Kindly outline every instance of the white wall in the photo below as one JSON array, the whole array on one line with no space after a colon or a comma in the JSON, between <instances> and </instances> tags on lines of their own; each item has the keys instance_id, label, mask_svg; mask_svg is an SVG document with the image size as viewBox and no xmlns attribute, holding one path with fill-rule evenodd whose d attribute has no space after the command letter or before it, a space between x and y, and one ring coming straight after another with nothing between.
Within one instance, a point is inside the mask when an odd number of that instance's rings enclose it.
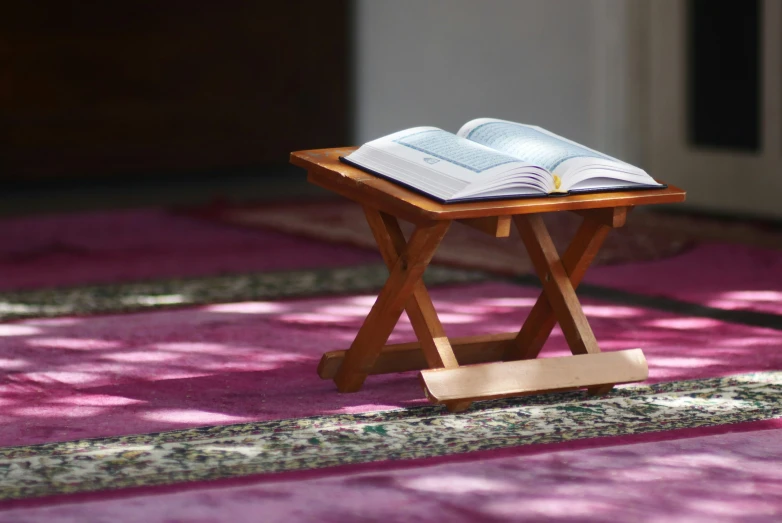
<instances>
[{"instance_id":1,"label":"white wall","mask_svg":"<svg viewBox=\"0 0 782 523\"><path fill-rule=\"evenodd\" d=\"M766 0L761 3L763 16L761 59L762 102L761 150L751 153L732 150L691 146L687 131L686 50L687 22L686 5L678 0L657 0L649 4L650 35L649 42L649 133L645 142L648 149L644 152L651 170L667 181L687 190L687 206L703 210L753 215L765 218L782 218L780 199L782 192L782 66L782 1Z\"/></svg>"},{"instance_id":2,"label":"white wall","mask_svg":"<svg viewBox=\"0 0 782 523\"><path fill-rule=\"evenodd\" d=\"M609 144L605 111L610 102L605 99L607 64L599 61L608 57L595 34L605 23L606 8L622 0L356 0L356 142L360 143L400 129L421 125L433 125L455 132L464 122L477 117L494 117L538 125L578 141L620 156L622 152Z\"/></svg>"}]
</instances>

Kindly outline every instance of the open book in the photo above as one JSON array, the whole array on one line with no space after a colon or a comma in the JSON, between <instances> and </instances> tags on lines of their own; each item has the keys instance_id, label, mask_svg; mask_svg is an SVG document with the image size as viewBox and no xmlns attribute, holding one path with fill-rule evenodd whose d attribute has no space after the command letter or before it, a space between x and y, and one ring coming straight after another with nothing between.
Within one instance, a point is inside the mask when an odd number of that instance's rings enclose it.
<instances>
[{"instance_id":1,"label":"open book","mask_svg":"<svg viewBox=\"0 0 782 523\"><path fill-rule=\"evenodd\" d=\"M441 202L448 203L475 200L513 198L636 189L665 188L643 170L537 127L495 119L483 118L469 121L455 134L433 127L419 127L405 130L368 142L346 157L342 161L410 188Z\"/></svg>"}]
</instances>

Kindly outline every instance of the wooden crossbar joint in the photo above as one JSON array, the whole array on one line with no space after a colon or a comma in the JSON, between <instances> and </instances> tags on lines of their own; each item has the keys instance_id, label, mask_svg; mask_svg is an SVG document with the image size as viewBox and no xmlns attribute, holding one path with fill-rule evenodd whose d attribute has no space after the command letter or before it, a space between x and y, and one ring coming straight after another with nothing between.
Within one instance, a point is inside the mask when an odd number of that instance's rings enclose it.
<instances>
[{"instance_id":1,"label":"wooden crossbar joint","mask_svg":"<svg viewBox=\"0 0 782 523\"><path fill-rule=\"evenodd\" d=\"M648 378L648 367L641 348L621 351L519 361L487 363L460 367L452 369L434 369L421 371L421 379L427 399L435 403L446 403L461 400L476 401L531 394L578 389L641 381Z\"/></svg>"},{"instance_id":2,"label":"wooden crossbar joint","mask_svg":"<svg viewBox=\"0 0 782 523\"><path fill-rule=\"evenodd\" d=\"M455 355L424 284L420 279L413 284L412 296L404 306L419 342L421 351L429 368L455 368L459 365ZM407 268L407 256L411 255L397 219L393 216L365 206L365 215L384 259L390 271L400 262ZM471 402L463 401L453 401L446 404L449 410L456 412L468 409ZM427 265L431 256L421 263ZM446 231L450 222L445 222ZM372 369L365 369L365 372L370 373ZM474 226L479 224L480 220L476 220ZM496 221L494 227L498 226Z\"/></svg>"},{"instance_id":3,"label":"wooden crossbar joint","mask_svg":"<svg viewBox=\"0 0 782 523\"><path fill-rule=\"evenodd\" d=\"M514 220L543 287L543 293L541 297L545 296L547 312L549 308L560 325L566 340L573 354L598 353L599 347L575 293L574 287L542 219L539 214L514 216ZM536 338L545 333L538 327L532 327ZM529 316L525 325L531 321ZM546 332L544 338L549 337Z\"/></svg>"},{"instance_id":4,"label":"wooden crossbar joint","mask_svg":"<svg viewBox=\"0 0 782 523\"><path fill-rule=\"evenodd\" d=\"M458 364L424 283L420 279L414 285L412 298L408 302L405 307L407 314L428 364L430 368L449 367L454 367ZM383 258L390 271L398 259L402 259L406 246L406 240L397 219L389 214L377 211L365 206L364 211Z\"/></svg>"},{"instance_id":5,"label":"wooden crossbar joint","mask_svg":"<svg viewBox=\"0 0 782 523\"><path fill-rule=\"evenodd\" d=\"M562 264L572 287L574 291L578 287L588 268L597 254L612 226L588 213L561 259ZM514 345L510 346L504 359L530 359L538 356L555 325L557 321L557 317L545 292L540 295L522 327Z\"/></svg>"}]
</instances>

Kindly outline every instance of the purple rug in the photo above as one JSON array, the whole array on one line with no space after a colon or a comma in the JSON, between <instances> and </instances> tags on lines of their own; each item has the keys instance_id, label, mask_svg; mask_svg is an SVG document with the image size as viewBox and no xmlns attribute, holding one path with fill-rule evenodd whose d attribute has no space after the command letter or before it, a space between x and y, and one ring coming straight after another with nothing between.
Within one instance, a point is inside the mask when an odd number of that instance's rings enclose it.
<instances>
[{"instance_id":1,"label":"purple rug","mask_svg":"<svg viewBox=\"0 0 782 523\"><path fill-rule=\"evenodd\" d=\"M661 296L721 309L754 311L782 315L782 251L738 244L705 243L677 256L652 262L638 262L608 267L593 267L586 273L585 282L645 295Z\"/></svg>"},{"instance_id":2,"label":"purple rug","mask_svg":"<svg viewBox=\"0 0 782 523\"><path fill-rule=\"evenodd\" d=\"M337 297L252 300L129 314L65 315L0 323L0 443L2 447L241 423L382 412L425 404L415 373L370 377L358 394L338 394L331 382L318 379L314 369L322 352L348 347L374 299L374 294L349 292ZM591 438L568 448L537 446L526 455L468 454L431 462L414 459L401 468L336 469L316 476L279 476L279 480L248 477L236 483L204 483L173 489L104 493L110 499L58 498L0 512L0 521L257 521L350 521L443 518L456 521L563 520L776 521L782 508L777 440L782 432L773 424L722 425L721 432L669 430L649 436ZM0 225L0 287L7 290L322 267L352 267L381 261L373 252L258 230L242 230L157 211L126 211L7 221ZM642 347L650 364L650 384L782 370L782 331L584 299L585 309L603 351ZM706 243L685 254L665 260L591 269L587 283L723 308L781 314L780 251ZM534 302L537 290L500 281L435 287L431 293L449 336L516 330ZM561 332L555 330L544 357L568 354ZM405 320L391 341L412 340L412 330ZM745 400L724 398L730 408Z\"/></svg>"},{"instance_id":3,"label":"purple rug","mask_svg":"<svg viewBox=\"0 0 782 523\"><path fill-rule=\"evenodd\" d=\"M387 470L335 474L324 477L260 483L250 480L237 485L197 486L181 492L161 490L158 494L130 495L112 499L82 500L77 504L23 507L0 512L0 521L19 523L53 521L72 523L114 521L147 523L160 522L236 523L261 521L291 523L317 521L343 523L364 521L481 522L522 521L599 522L634 521L739 522L774 522L782 518L782 430L766 430L600 448L554 452Z\"/></svg>"},{"instance_id":4,"label":"purple rug","mask_svg":"<svg viewBox=\"0 0 782 523\"><path fill-rule=\"evenodd\" d=\"M314 372L321 353L348 347L375 298L369 295L283 301L224 304L178 310L72 318L37 319L0 324L0 368L4 373L0 387L0 446L157 431L178 428L338 413L364 412L417 405L425 402L415 373L369 377L360 393L338 394L332 382L320 380ZM782 331L727 323L587 300L584 308L603 351L641 347L650 366L650 382L692 379L782 369ZM433 289L431 294L450 337L516 330L534 302L536 290L503 283L486 283ZM561 332L556 329L543 356L569 354ZM413 340L412 328L406 321L399 325L391 341Z\"/></svg>"},{"instance_id":5,"label":"purple rug","mask_svg":"<svg viewBox=\"0 0 782 523\"><path fill-rule=\"evenodd\" d=\"M90 212L5 219L0 222L0 291L121 282L179 277L180 278L260 271L272 271L345 266L382 261L376 253L364 249L341 246L315 240L303 242L295 237L271 231L249 230L154 209Z\"/></svg>"}]
</instances>

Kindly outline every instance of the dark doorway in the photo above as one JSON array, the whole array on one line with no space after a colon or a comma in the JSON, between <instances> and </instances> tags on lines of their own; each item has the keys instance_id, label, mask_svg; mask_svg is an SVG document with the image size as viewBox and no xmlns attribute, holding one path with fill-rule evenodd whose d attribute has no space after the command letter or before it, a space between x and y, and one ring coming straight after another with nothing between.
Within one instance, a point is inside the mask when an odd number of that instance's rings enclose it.
<instances>
[{"instance_id":1,"label":"dark doorway","mask_svg":"<svg viewBox=\"0 0 782 523\"><path fill-rule=\"evenodd\" d=\"M284 165L291 150L346 145L350 137L350 3L346 1L306 1L260 2L229 0L219 2L134 0L90 1L52 0L5 3L0 22L0 178L7 180L63 179L110 176L119 178L160 173L189 175L193 170Z\"/></svg>"},{"instance_id":2,"label":"dark doorway","mask_svg":"<svg viewBox=\"0 0 782 523\"><path fill-rule=\"evenodd\" d=\"M723 148L755 152L760 149L761 57L761 5L759 0L689 0L689 51L688 78L689 112L688 116L689 138L692 145L699 147Z\"/></svg>"}]
</instances>

